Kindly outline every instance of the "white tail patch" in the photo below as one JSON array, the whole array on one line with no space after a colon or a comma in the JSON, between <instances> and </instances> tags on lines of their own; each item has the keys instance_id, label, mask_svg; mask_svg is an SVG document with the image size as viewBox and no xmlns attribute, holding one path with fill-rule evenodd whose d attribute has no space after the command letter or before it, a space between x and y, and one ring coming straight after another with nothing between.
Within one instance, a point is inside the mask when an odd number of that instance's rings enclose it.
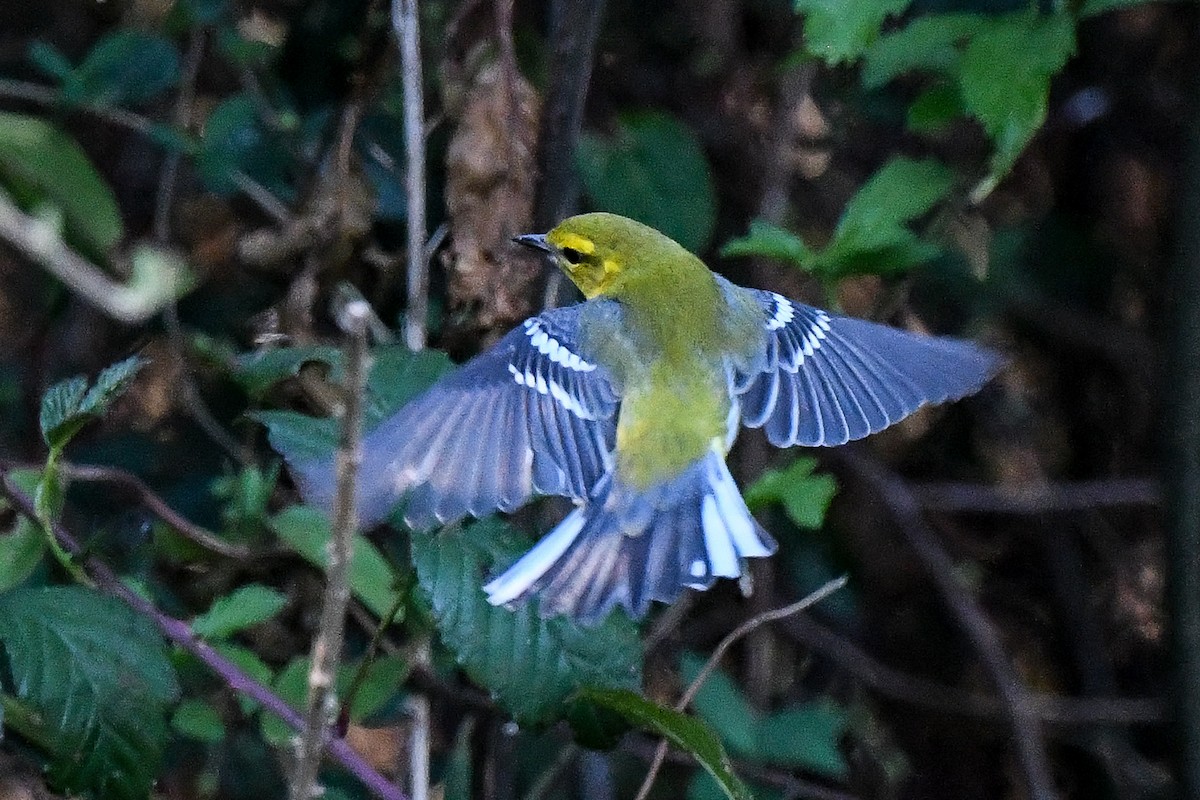
<instances>
[{"instance_id":1,"label":"white tail patch","mask_svg":"<svg viewBox=\"0 0 1200 800\"><path fill-rule=\"evenodd\" d=\"M586 519L582 509L576 509L564 519L529 551L506 571L483 587L488 596L488 602L494 605L504 605L524 595L565 552L583 528Z\"/></svg>"}]
</instances>

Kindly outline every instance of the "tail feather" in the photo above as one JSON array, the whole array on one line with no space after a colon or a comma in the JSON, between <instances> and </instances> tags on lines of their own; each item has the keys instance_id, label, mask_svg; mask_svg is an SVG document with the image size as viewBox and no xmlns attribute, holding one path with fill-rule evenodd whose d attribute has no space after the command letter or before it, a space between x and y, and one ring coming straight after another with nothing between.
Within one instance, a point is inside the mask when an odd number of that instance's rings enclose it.
<instances>
[{"instance_id":1,"label":"tail feather","mask_svg":"<svg viewBox=\"0 0 1200 800\"><path fill-rule=\"evenodd\" d=\"M492 604L501 605L539 594L541 616L567 614L588 625L599 623L616 605L624 606L635 619L644 616L653 600L672 603L685 588L708 589L718 577L739 577L743 558L767 556L775 551L775 542L751 516L722 458L714 451L701 458L676 478L646 491L635 491L608 474L600 481L585 505L575 510L514 565L484 587Z\"/></svg>"}]
</instances>

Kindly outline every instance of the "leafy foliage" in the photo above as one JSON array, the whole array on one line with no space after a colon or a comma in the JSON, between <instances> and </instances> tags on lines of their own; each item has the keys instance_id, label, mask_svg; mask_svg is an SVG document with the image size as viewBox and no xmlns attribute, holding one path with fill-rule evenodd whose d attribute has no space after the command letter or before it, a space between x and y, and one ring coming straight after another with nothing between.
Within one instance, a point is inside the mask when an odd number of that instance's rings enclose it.
<instances>
[{"instance_id":1,"label":"leafy foliage","mask_svg":"<svg viewBox=\"0 0 1200 800\"><path fill-rule=\"evenodd\" d=\"M615 689L588 689L583 692L584 700L619 713L633 725L665 738L672 744L692 754L718 784L730 800L752 800L753 796L743 782L735 775L720 741L704 723L692 717L654 703L629 690Z\"/></svg>"},{"instance_id":2,"label":"leafy foliage","mask_svg":"<svg viewBox=\"0 0 1200 800\"><path fill-rule=\"evenodd\" d=\"M706 680L692 704L699 716L715 729L731 752L740 756L768 763L800 767L832 779L843 778L847 772L846 763L838 748L838 742L850 724L844 710L828 701L817 701L798 705L768 714L763 714L752 707L734 681L724 671L716 670ZM682 674L687 681L695 680L705 660L693 654L684 654L682 661Z\"/></svg>"},{"instance_id":3,"label":"leafy foliage","mask_svg":"<svg viewBox=\"0 0 1200 800\"><path fill-rule=\"evenodd\" d=\"M802 457L795 460L784 470L771 469L767 471L745 490L745 498L749 507L754 510L771 503L778 503L782 505L793 522L800 527L817 529L823 525L826 511L837 490L836 481L830 476L813 474L818 462L812 458Z\"/></svg>"},{"instance_id":4,"label":"leafy foliage","mask_svg":"<svg viewBox=\"0 0 1200 800\"><path fill-rule=\"evenodd\" d=\"M579 146L578 163L586 192L598 208L633 218L662 231L693 252L701 252L711 239L716 213L715 190L707 161L694 134L678 120L661 112L626 113L618 119L612 138L583 134Z\"/></svg>"},{"instance_id":5,"label":"leafy foliage","mask_svg":"<svg viewBox=\"0 0 1200 800\"><path fill-rule=\"evenodd\" d=\"M596 628L586 629L564 618L541 619L535 601L525 602L512 609L490 606L480 586L488 569L504 569L525 551L526 543L504 524L491 518L462 528L451 528L435 534L413 536L412 551L420 586L428 600L441 637L470 677L491 691L501 705L519 721L542 724L558 716L564 700L582 686L635 690L641 683L641 647L636 628L622 613L614 613Z\"/></svg>"},{"instance_id":6,"label":"leafy foliage","mask_svg":"<svg viewBox=\"0 0 1200 800\"><path fill-rule=\"evenodd\" d=\"M906 225L927 213L951 191L954 179L950 170L937 161L896 158L884 165L848 203L829 243L822 249L812 248L797 236L763 221L754 221L747 236L729 241L721 251L723 256L757 256L784 260L819 277L828 287L851 275L900 273L936 256L941 249L923 240Z\"/></svg>"},{"instance_id":7,"label":"leafy foliage","mask_svg":"<svg viewBox=\"0 0 1200 800\"><path fill-rule=\"evenodd\" d=\"M72 104L88 104L140 105L157 98L176 84L180 76L179 58L172 41L144 31L128 29L117 29L98 40L78 66L72 68L67 58L47 42L35 42L31 49L31 58L41 69L60 82L64 102Z\"/></svg>"},{"instance_id":8,"label":"leafy foliage","mask_svg":"<svg viewBox=\"0 0 1200 800\"><path fill-rule=\"evenodd\" d=\"M209 610L192 620L192 631L199 636L209 638L224 638L236 632L263 622L274 616L286 605L287 599L281 592L261 585L249 584L238 588L231 593L218 599Z\"/></svg>"},{"instance_id":9,"label":"leafy foliage","mask_svg":"<svg viewBox=\"0 0 1200 800\"><path fill-rule=\"evenodd\" d=\"M52 449L61 450L85 424L103 415L110 404L126 390L145 362L138 356L133 356L103 370L90 387L84 378L76 377L60 382L47 391L41 406L40 424L44 440Z\"/></svg>"},{"instance_id":10,"label":"leafy foliage","mask_svg":"<svg viewBox=\"0 0 1200 800\"><path fill-rule=\"evenodd\" d=\"M158 773L166 740L166 709L180 692L159 635L149 622L115 599L80 587L18 589L0 595L0 642L9 683L2 690L26 712L17 717L10 712L6 721L51 753L50 777L62 790L122 800L145 797Z\"/></svg>"},{"instance_id":11,"label":"leafy foliage","mask_svg":"<svg viewBox=\"0 0 1200 800\"><path fill-rule=\"evenodd\" d=\"M826 0L795 0L796 11L805 15L804 30L807 48L832 66L856 59L868 50L879 34L880 29L885 20L904 11L912 0L861 0L857 2L830 2Z\"/></svg>"},{"instance_id":12,"label":"leafy foliage","mask_svg":"<svg viewBox=\"0 0 1200 800\"><path fill-rule=\"evenodd\" d=\"M26 208L51 208L61 215L69 239L89 254L106 255L123 236L123 223L112 192L78 145L56 127L42 119L0 111L0 184Z\"/></svg>"}]
</instances>

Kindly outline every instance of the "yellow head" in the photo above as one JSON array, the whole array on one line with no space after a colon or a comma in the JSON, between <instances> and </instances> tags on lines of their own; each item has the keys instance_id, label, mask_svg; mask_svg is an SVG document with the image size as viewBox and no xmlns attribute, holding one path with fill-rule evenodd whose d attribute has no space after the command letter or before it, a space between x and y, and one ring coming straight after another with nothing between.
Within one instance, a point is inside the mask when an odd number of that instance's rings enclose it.
<instances>
[{"instance_id":1,"label":"yellow head","mask_svg":"<svg viewBox=\"0 0 1200 800\"><path fill-rule=\"evenodd\" d=\"M570 217L544 235L533 234L516 237L515 242L546 252L589 300L599 296L620 297L633 286L658 279L668 281L679 271L699 264L698 260L670 238L643 224L618 215L597 212Z\"/></svg>"}]
</instances>

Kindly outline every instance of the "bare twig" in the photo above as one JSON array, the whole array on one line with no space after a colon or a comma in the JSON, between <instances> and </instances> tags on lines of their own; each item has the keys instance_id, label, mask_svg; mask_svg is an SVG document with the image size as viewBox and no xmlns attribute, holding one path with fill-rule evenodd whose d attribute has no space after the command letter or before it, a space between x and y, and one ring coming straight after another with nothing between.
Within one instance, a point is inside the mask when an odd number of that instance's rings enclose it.
<instances>
[{"instance_id":1,"label":"bare twig","mask_svg":"<svg viewBox=\"0 0 1200 800\"><path fill-rule=\"evenodd\" d=\"M405 341L408 348L415 351L425 348L428 307L428 262L425 258L426 236L424 107L417 0L392 0L392 20L401 55L406 155L407 239L407 304L405 316Z\"/></svg>"},{"instance_id":2,"label":"bare twig","mask_svg":"<svg viewBox=\"0 0 1200 800\"><path fill-rule=\"evenodd\" d=\"M51 531L61 546L74 557L81 559L87 572L101 590L117 598L151 621L169 641L194 656L225 681L231 689L253 700L295 730L304 724L301 716L269 688L259 682L194 634L186 623L163 613L148 600L130 589L107 565L85 554L79 542L60 522L51 521ZM374 794L384 800L407 800L406 795L376 771L342 739L329 742L329 754ZM8 474L4 474L0 484L0 490L19 513L37 523L37 514L32 499L15 485Z\"/></svg>"},{"instance_id":3,"label":"bare twig","mask_svg":"<svg viewBox=\"0 0 1200 800\"><path fill-rule=\"evenodd\" d=\"M76 108L112 124L122 127L148 137L153 137L157 124L145 117L113 105L101 104L84 104ZM62 101L60 93L54 88L35 83L8 79L0 79L0 97L26 101L44 107L57 107Z\"/></svg>"},{"instance_id":4,"label":"bare twig","mask_svg":"<svg viewBox=\"0 0 1200 800\"><path fill-rule=\"evenodd\" d=\"M346 383L339 444L336 456L336 488L331 539L326 574L326 586L317 633L313 643L311 665L308 676L308 696L303 728L300 733L290 789L291 800L307 800L324 793L316 785L317 773L336 711L334 685L344 637L345 618L350 597L349 574L354 534L357 526L356 489L358 467L361 460L361 432L368 362L367 343L367 319L371 311L364 302L355 302L344 307L342 320L348 336L346 359Z\"/></svg>"},{"instance_id":5,"label":"bare twig","mask_svg":"<svg viewBox=\"0 0 1200 800\"><path fill-rule=\"evenodd\" d=\"M846 585L848 577L842 576L828 582L798 602L759 614L747 620L722 639L675 705L675 711L683 712L691 702L731 647L744 637L763 625L792 616L814 605ZM669 744L664 738L659 743L649 768L634 800L645 800L649 793L667 755Z\"/></svg>"},{"instance_id":6,"label":"bare twig","mask_svg":"<svg viewBox=\"0 0 1200 800\"><path fill-rule=\"evenodd\" d=\"M1033 800L1049 800L1057 796L1046 753L1041 721L1033 704L1030 693L1020 681L1004 649L998 632L964 587L958 582L954 563L923 519L919 502L903 481L876 462L856 453L850 448L831 450L827 458L848 468L875 488L885 502L905 539L928 571L949 609L972 644L1005 704L1013 734L1013 744L1029 796Z\"/></svg>"},{"instance_id":7,"label":"bare twig","mask_svg":"<svg viewBox=\"0 0 1200 800\"><path fill-rule=\"evenodd\" d=\"M0 192L0 236L56 277L87 302L114 319L129 324L140 323L157 313L188 285L187 270L164 252L151 256L158 262L149 268L158 273L151 279L145 279L129 284L123 284L113 280L100 269L67 246L55 221L26 214L15 205L6 193Z\"/></svg>"},{"instance_id":8,"label":"bare twig","mask_svg":"<svg viewBox=\"0 0 1200 800\"><path fill-rule=\"evenodd\" d=\"M1158 480L1151 478L1110 478L1096 480L1016 486L997 486L956 482L914 484L911 489L923 507L950 512L973 512L1024 515L1085 510L1125 506L1157 506L1161 501L1161 487Z\"/></svg>"},{"instance_id":9,"label":"bare twig","mask_svg":"<svg viewBox=\"0 0 1200 800\"><path fill-rule=\"evenodd\" d=\"M782 627L785 632L809 649L829 659L867 687L890 699L947 714L984 720L1007 722L1008 716L1001 698L945 685L906 673L882 663L854 643L808 617L796 617L786 621ZM1047 723L1068 726L1161 723L1165 721L1167 709L1164 698L1087 697L1082 698L1033 693L1030 702L1038 716Z\"/></svg>"}]
</instances>

